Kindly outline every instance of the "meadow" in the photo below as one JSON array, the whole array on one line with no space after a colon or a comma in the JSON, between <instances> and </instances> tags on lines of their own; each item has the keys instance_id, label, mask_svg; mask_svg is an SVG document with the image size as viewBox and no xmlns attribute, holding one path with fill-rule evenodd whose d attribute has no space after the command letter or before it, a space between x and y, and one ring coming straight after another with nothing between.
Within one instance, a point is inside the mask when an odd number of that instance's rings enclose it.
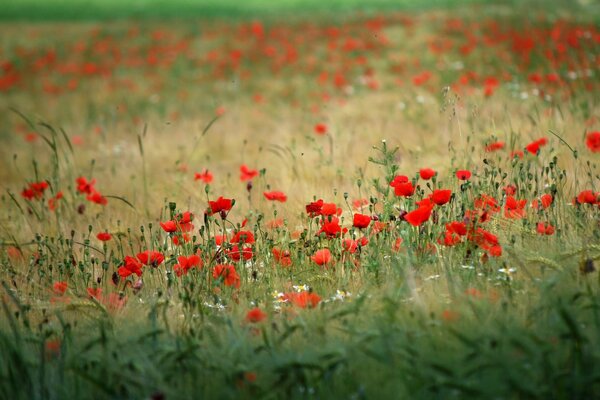
<instances>
[{"instance_id":1,"label":"meadow","mask_svg":"<svg viewBox=\"0 0 600 400\"><path fill-rule=\"evenodd\" d=\"M116 2L89 1L84 8L69 1L10 0L0 13L0 294L0 399L41 399L338 398L351 399L590 399L600 397L600 168L600 11L594 2L434 1L316 2L251 0L239 10L232 1Z\"/></svg>"}]
</instances>

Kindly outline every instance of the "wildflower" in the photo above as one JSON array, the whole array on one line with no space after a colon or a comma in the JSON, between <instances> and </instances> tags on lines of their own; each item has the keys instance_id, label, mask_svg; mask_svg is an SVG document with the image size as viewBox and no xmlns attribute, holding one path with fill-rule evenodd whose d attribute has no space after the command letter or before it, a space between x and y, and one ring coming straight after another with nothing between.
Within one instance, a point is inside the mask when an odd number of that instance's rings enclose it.
<instances>
[{"instance_id":1,"label":"wildflower","mask_svg":"<svg viewBox=\"0 0 600 400\"><path fill-rule=\"evenodd\" d=\"M552 195L548 194L544 194L538 199L534 199L531 204L532 208L537 209L541 206L544 209L548 208L553 203L553 199Z\"/></svg>"},{"instance_id":2,"label":"wildflower","mask_svg":"<svg viewBox=\"0 0 600 400\"><path fill-rule=\"evenodd\" d=\"M410 197L414 194L415 190L414 186L413 186L412 182L402 182L400 183L396 183L394 187L394 191L396 196Z\"/></svg>"},{"instance_id":3,"label":"wildflower","mask_svg":"<svg viewBox=\"0 0 600 400\"><path fill-rule=\"evenodd\" d=\"M40 199L43 197L44 192L50 185L45 181L41 181L43 182L30 183L27 188L23 190L21 194L23 198L26 198L27 200Z\"/></svg>"},{"instance_id":4,"label":"wildflower","mask_svg":"<svg viewBox=\"0 0 600 400\"><path fill-rule=\"evenodd\" d=\"M246 261L251 259L253 257L253 253L252 248L248 246L239 248L241 247L236 245L231 248L231 249L227 251L227 254L233 261L238 262L242 259Z\"/></svg>"},{"instance_id":5,"label":"wildflower","mask_svg":"<svg viewBox=\"0 0 600 400\"><path fill-rule=\"evenodd\" d=\"M230 211L233 206L235 202L233 199L228 199L221 196L215 201L209 201L210 211L210 215L217 213Z\"/></svg>"},{"instance_id":6,"label":"wildflower","mask_svg":"<svg viewBox=\"0 0 600 400\"><path fill-rule=\"evenodd\" d=\"M101 232L96 235L96 236L98 240L105 242L111 240L112 238L111 234L107 232Z\"/></svg>"},{"instance_id":7,"label":"wildflower","mask_svg":"<svg viewBox=\"0 0 600 400\"><path fill-rule=\"evenodd\" d=\"M422 206L417 209L410 212L404 215L404 219L412 225L415 226L419 226L430 218L432 210L432 206Z\"/></svg>"},{"instance_id":8,"label":"wildflower","mask_svg":"<svg viewBox=\"0 0 600 400\"><path fill-rule=\"evenodd\" d=\"M312 292L308 291L304 291L299 293L293 292L287 293L283 295L283 300L289 301L293 304L301 308L308 308L306 307L312 308L316 307L321 300L320 296Z\"/></svg>"},{"instance_id":9,"label":"wildflower","mask_svg":"<svg viewBox=\"0 0 600 400\"><path fill-rule=\"evenodd\" d=\"M283 251L279 249L274 247L272 250L272 253L274 258L277 263L284 267L288 267L292 265L292 262L289 251Z\"/></svg>"},{"instance_id":10,"label":"wildflower","mask_svg":"<svg viewBox=\"0 0 600 400\"><path fill-rule=\"evenodd\" d=\"M547 144L548 141L547 138L541 138L527 145L525 148L528 152L536 156L539 152L541 147Z\"/></svg>"},{"instance_id":11,"label":"wildflower","mask_svg":"<svg viewBox=\"0 0 600 400\"><path fill-rule=\"evenodd\" d=\"M422 180L428 180L432 178L436 175L437 172L434 170L430 168L423 168L425 169L420 169L419 174Z\"/></svg>"},{"instance_id":12,"label":"wildflower","mask_svg":"<svg viewBox=\"0 0 600 400\"><path fill-rule=\"evenodd\" d=\"M76 180L77 186L77 190L79 193L91 195L95 190L94 187L96 180L94 179L90 181L89 181L84 177L78 177Z\"/></svg>"},{"instance_id":13,"label":"wildflower","mask_svg":"<svg viewBox=\"0 0 600 400\"><path fill-rule=\"evenodd\" d=\"M102 293L102 289L100 288L87 288L87 292L89 297L92 298L94 298L98 300L101 298Z\"/></svg>"},{"instance_id":14,"label":"wildflower","mask_svg":"<svg viewBox=\"0 0 600 400\"><path fill-rule=\"evenodd\" d=\"M519 201L512 196L507 196L505 206L504 208L505 212L505 217L514 219L523 218L525 215L525 207L528 201L524 199Z\"/></svg>"},{"instance_id":15,"label":"wildflower","mask_svg":"<svg viewBox=\"0 0 600 400\"><path fill-rule=\"evenodd\" d=\"M447 189L435 189L430 197L431 199L436 205L440 206L445 204L449 202L452 195L452 191Z\"/></svg>"},{"instance_id":16,"label":"wildflower","mask_svg":"<svg viewBox=\"0 0 600 400\"><path fill-rule=\"evenodd\" d=\"M347 251L352 254L354 254L358 248L358 242L355 240L349 238L345 238L342 243L342 247Z\"/></svg>"},{"instance_id":17,"label":"wildflower","mask_svg":"<svg viewBox=\"0 0 600 400\"><path fill-rule=\"evenodd\" d=\"M196 181L200 180L206 184L210 184L213 180L213 174L211 173L206 169L201 173L195 173L194 176L194 180Z\"/></svg>"},{"instance_id":18,"label":"wildflower","mask_svg":"<svg viewBox=\"0 0 600 400\"><path fill-rule=\"evenodd\" d=\"M595 204L598 200L599 194L595 193L591 190L585 190L580 192L577 196L576 200L578 204Z\"/></svg>"},{"instance_id":19,"label":"wildflower","mask_svg":"<svg viewBox=\"0 0 600 400\"><path fill-rule=\"evenodd\" d=\"M108 201L107 200L107 199L98 192L94 191L86 197L87 199L88 200L94 203L101 205L106 205Z\"/></svg>"},{"instance_id":20,"label":"wildflower","mask_svg":"<svg viewBox=\"0 0 600 400\"><path fill-rule=\"evenodd\" d=\"M546 224L540 221L537 225L536 230L538 234L543 235L550 235L554 234L555 230L555 229L552 225L548 223Z\"/></svg>"},{"instance_id":21,"label":"wildflower","mask_svg":"<svg viewBox=\"0 0 600 400\"><path fill-rule=\"evenodd\" d=\"M370 225L371 220L370 216L357 213L355 213L353 219L353 226L360 229L366 228Z\"/></svg>"},{"instance_id":22,"label":"wildflower","mask_svg":"<svg viewBox=\"0 0 600 400\"><path fill-rule=\"evenodd\" d=\"M258 175L258 171L257 170L249 169L244 163L240 168L240 180L243 181L249 181L251 180Z\"/></svg>"},{"instance_id":23,"label":"wildflower","mask_svg":"<svg viewBox=\"0 0 600 400\"><path fill-rule=\"evenodd\" d=\"M237 231L230 241L230 243L251 244L255 243L255 238L252 232L243 230Z\"/></svg>"},{"instance_id":24,"label":"wildflower","mask_svg":"<svg viewBox=\"0 0 600 400\"><path fill-rule=\"evenodd\" d=\"M285 202L287 199L287 197L283 192L279 191L272 191L270 192L265 192L263 193L264 197L268 200L273 201Z\"/></svg>"},{"instance_id":25,"label":"wildflower","mask_svg":"<svg viewBox=\"0 0 600 400\"><path fill-rule=\"evenodd\" d=\"M316 251L313 256L311 256L312 261L316 263L317 265L322 266L330 263L332 258L331 253L329 249L322 249Z\"/></svg>"},{"instance_id":26,"label":"wildflower","mask_svg":"<svg viewBox=\"0 0 600 400\"><path fill-rule=\"evenodd\" d=\"M142 275L142 263L135 258L130 256L126 256L124 262L123 266L119 267L117 272L120 277L125 278L133 274L140 276Z\"/></svg>"},{"instance_id":27,"label":"wildflower","mask_svg":"<svg viewBox=\"0 0 600 400\"><path fill-rule=\"evenodd\" d=\"M320 210L320 214L324 216L330 216L334 215L338 213L338 209L335 203L323 203Z\"/></svg>"},{"instance_id":28,"label":"wildflower","mask_svg":"<svg viewBox=\"0 0 600 400\"><path fill-rule=\"evenodd\" d=\"M58 192L56 195L48 200L48 207L50 211L55 211L56 207L56 203L58 200L63 198L63 194L62 192Z\"/></svg>"},{"instance_id":29,"label":"wildflower","mask_svg":"<svg viewBox=\"0 0 600 400\"><path fill-rule=\"evenodd\" d=\"M165 223L161 222L159 223L163 230L168 233L172 233L176 231L177 229L177 223L176 225L175 221L166 221Z\"/></svg>"},{"instance_id":30,"label":"wildflower","mask_svg":"<svg viewBox=\"0 0 600 400\"><path fill-rule=\"evenodd\" d=\"M64 295L68 287L67 282L63 281L58 281L53 284L53 290L54 294L61 296Z\"/></svg>"},{"instance_id":31,"label":"wildflower","mask_svg":"<svg viewBox=\"0 0 600 400\"><path fill-rule=\"evenodd\" d=\"M339 236L342 232L342 228L339 224L339 220L335 217L330 220L326 220L322 225L321 228L317 233L317 235L320 235L321 233L325 233L327 237L331 238Z\"/></svg>"},{"instance_id":32,"label":"wildflower","mask_svg":"<svg viewBox=\"0 0 600 400\"><path fill-rule=\"evenodd\" d=\"M219 264L214 267L213 272L213 278L216 279L223 278L223 281L226 286L232 286L236 288L240 288L240 278L236 271L234 265L229 265Z\"/></svg>"},{"instance_id":33,"label":"wildflower","mask_svg":"<svg viewBox=\"0 0 600 400\"><path fill-rule=\"evenodd\" d=\"M177 259L179 263L173 266L173 271L179 276L189 273L187 272L192 268L197 267L201 268L203 263L199 255L195 254L190 256L179 256Z\"/></svg>"},{"instance_id":34,"label":"wildflower","mask_svg":"<svg viewBox=\"0 0 600 400\"><path fill-rule=\"evenodd\" d=\"M471 172L468 170L459 170L457 171L456 172L456 177L460 180L466 180L470 179L471 175Z\"/></svg>"},{"instance_id":35,"label":"wildflower","mask_svg":"<svg viewBox=\"0 0 600 400\"><path fill-rule=\"evenodd\" d=\"M324 203L322 199L319 199L318 201L312 202L307 205L306 206L306 210L307 214L311 217L315 217L321 215L321 211Z\"/></svg>"},{"instance_id":36,"label":"wildflower","mask_svg":"<svg viewBox=\"0 0 600 400\"><path fill-rule=\"evenodd\" d=\"M158 267L164 260L164 256L161 252L148 250L137 254L137 258L142 264L150 266L154 268Z\"/></svg>"},{"instance_id":37,"label":"wildflower","mask_svg":"<svg viewBox=\"0 0 600 400\"><path fill-rule=\"evenodd\" d=\"M328 128L326 124L322 123L319 123L314 126L314 132L318 135L323 135L327 134L328 130Z\"/></svg>"},{"instance_id":38,"label":"wildflower","mask_svg":"<svg viewBox=\"0 0 600 400\"><path fill-rule=\"evenodd\" d=\"M595 131L587 134L586 139L586 145L591 152L596 153L600 152L600 131Z\"/></svg>"},{"instance_id":39,"label":"wildflower","mask_svg":"<svg viewBox=\"0 0 600 400\"><path fill-rule=\"evenodd\" d=\"M492 152L500 150L504 148L506 143L499 141L488 144L485 148L485 151L488 152Z\"/></svg>"},{"instance_id":40,"label":"wildflower","mask_svg":"<svg viewBox=\"0 0 600 400\"><path fill-rule=\"evenodd\" d=\"M247 312L246 317L246 321L250 323L258 323L264 320L267 316L267 314L263 312L260 308L256 307L252 309Z\"/></svg>"}]
</instances>

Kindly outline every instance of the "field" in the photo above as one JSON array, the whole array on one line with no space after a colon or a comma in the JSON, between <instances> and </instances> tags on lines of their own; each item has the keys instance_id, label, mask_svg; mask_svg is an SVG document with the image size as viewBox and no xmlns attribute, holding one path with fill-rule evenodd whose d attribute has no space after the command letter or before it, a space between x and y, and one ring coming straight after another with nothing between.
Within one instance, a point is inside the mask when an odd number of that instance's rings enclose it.
<instances>
[{"instance_id":1,"label":"field","mask_svg":"<svg viewBox=\"0 0 600 400\"><path fill-rule=\"evenodd\" d=\"M373 1L247 1L240 9L234 1L101 2L10 0L0 12L0 346L0 399L40 399L339 398L350 399L585 399L600 398L600 167L600 10L594 2Z\"/></svg>"}]
</instances>

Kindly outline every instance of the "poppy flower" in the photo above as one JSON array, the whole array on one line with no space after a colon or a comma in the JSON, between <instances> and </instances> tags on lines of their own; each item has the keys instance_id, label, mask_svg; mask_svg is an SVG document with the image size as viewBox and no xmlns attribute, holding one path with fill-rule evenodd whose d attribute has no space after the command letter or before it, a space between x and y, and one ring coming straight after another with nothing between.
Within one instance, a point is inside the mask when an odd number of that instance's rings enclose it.
<instances>
[{"instance_id":1,"label":"poppy flower","mask_svg":"<svg viewBox=\"0 0 600 400\"><path fill-rule=\"evenodd\" d=\"M104 242L111 240L112 237L110 233L106 232L101 232L96 235L97 239Z\"/></svg>"},{"instance_id":2,"label":"poppy flower","mask_svg":"<svg viewBox=\"0 0 600 400\"><path fill-rule=\"evenodd\" d=\"M332 257L331 253L329 249L322 249L316 251L312 257L311 255L311 260L317 264L317 265L322 266L330 263L332 258Z\"/></svg>"},{"instance_id":3,"label":"poppy flower","mask_svg":"<svg viewBox=\"0 0 600 400\"><path fill-rule=\"evenodd\" d=\"M267 316L267 314L263 312L260 308L256 307L252 309L247 312L246 317L246 321L250 323L258 323L264 320Z\"/></svg>"},{"instance_id":4,"label":"poppy flower","mask_svg":"<svg viewBox=\"0 0 600 400\"><path fill-rule=\"evenodd\" d=\"M449 202L451 198L452 194L452 191L448 189L435 189L430 197L433 202L437 205L440 206L445 204Z\"/></svg>"},{"instance_id":5,"label":"poppy flower","mask_svg":"<svg viewBox=\"0 0 600 400\"><path fill-rule=\"evenodd\" d=\"M257 170L249 169L245 164L240 167L240 180L243 181L249 181L256 177L258 175L258 171Z\"/></svg>"},{"instance_id":6,"label":"poppy flower","mask_svg":"<svg viewBox=\"0 0 600 400\"><path fill-rule=\"evenodd\" d=\"M324 203L322 199L319 199L318 201L312 202L307 205L306 206L306 210L307 214L311 217L315 217L321 215L321 210L323 206Z\"/></svg>"},{"instance_id":7,"label":"poppy flower","mask_svg":"<svg viewBox=\"0 0 600 400\"><path fill-rule=\"evenodd\" d=\"M317 135L324 135L327 133L328 129L326 124L322 123L319 123L314 126L314 130Z\"/></svg>"},{"instance_id":8,"label":"poppy flower","mask_svg":"<svg viewBox=\"0 0 600 400\"><path fill-rule=\"evenodd\" d=\"M352 254L354 254L358 248L358 242L355 240L349 238L345 238L342 243L342 247L347 251Z\"/></svg>"},{"instance_id":9,"label":"poppy flower","mask_svg":"<svg viewBox=\"0 0 600 400\"><path fill-rule=\"evenodd\" d=\"M103 206L107 204L107 199L98 192L94 191L86 197L87 199L88 200L92 202Z\"/></svg>"},{"instance_id":10,"label":"poppy flower","mask_svg":"<svg viewBox=\"0 0 600 400\"><path fill-rule=\"evenodd\" d=\"M118 271L119 276L125 278L133 274L140 276L142 275L142 263L135 258L130 256L126 256L124 262L123 266L119 267L117 273Z\"/></svg>"},{"instance_id":11,"label":"poppy flower","mask_svg":"<svg viewBox=\"0 0 600 400\"><path fill-rule=\"evenodd\" d=\"M404 215L404 219L412 225L415 226L419 226L430 218L433 207L423 206Z\"/></svg>"},{"instance_id":12,"label":"poppy flower","mask_svg":"<svg viewBox=\"0 0 600 400\"><path fill-rule=\"evenodd\" d=\"M322 298L313 292L304 291L299 293L293 292L287 293L283 295L282 299L288 301L298 307L303 308L314 308L318 305Z\"/></svg>"},{"instance_id":13,"label":"poppy flower","mask_svg":"<svg viewBox=\"0 0 600 400\"><path fill-rule=\"evenodd\" d=\"M342 232L342 228L339 224L339 220L335 217L330 220L326 220L322 225L320 230L316 234L317 236L321 234L321 233L325 233L327 237L331 238L339 236Z\"/></svg>"},{"instance_id":14,"label":"poppy flower","mask_svg":"<svg viewBox=\"0 0 600 400\"><path fill-rule=\"evenodd\" d=\"M598 193L594 193L592 190L584 190L579 193L576 199L577 203L580 204L595 204L598 200Z\"/></svg>"},{"instance_id":15,"label":"poppy flower","mask_svg":"<svg viewBox=\"0 0 600 400\"><path fill-rule=\"evenodd\" d=\"M94 187L96 180L94 179L90 181L89 181L84 177L78 177L76 180L77 186L77 190L79 193L91 195L95 190Z\"/></svg>"},{"instance_id":16,"label":"poppy flower","mask_svg":"<svg viewBox=\"0 0 600 400\"><path fill-rule=\"evenodd\" d=\"M324 216L332 216L337 214L338 213L338 209L335 203L323 203L320 210L320 214Z\"/></svg>"},{"instance_id":17,"label":"poppy flower","mask_svg":"<svg viewBox=\"0 0 600 400\"><path fill-rule=\"evenodd\" d=\"M213 269L213 278L218 279L223 278L223 281L226 286L232 286L236 288L240 288L240 277L237 273L234 266L227 264L228 265L221 264L217 264Z\"/></svg>"},{"instance_id":18,"label":"poppy flower","mask_svg":"<svg viewBox=\"0 0 600 400\"><path fill-rule=\"evenodd\" d=\"M515 185L509 184L503 188L503 190L506 194L510 196L515 195L517 191L517 187Z\"/></svg>"},{"instance_id":19,"label":"poppy flower","mask_svg":"<svg viewBox=\"0 0 600 400\"><path fill-rule=\"evenodd\" d=\"M213 180L213 174L209 172L209 171L205 169L202 173L195 173L194 176L194 180L196 181L200 180L206 184L210 184Z\"/></svg>"},{"instance_id":20,"label":"poppy flower","mask_svg":"<svg viewBox=\"0 0 600 400\"><path fill-rule=\"evenodd\" d=\"M148 250L137 254L137 258L142 264L150 266L154 268L158 267L164 260L164 255L157 251Z\"/></svg>"},{"instance_id":21,"label":"poppy flower","mask_svg":"<svg viewBox=\"0 0 600 400\"><path fill-rule=\"evenodd\" d=\"M164 222L161 222L159 223L163 230L168 233L172 233L176 231L177 229L177 225L175 221L168 221Z\"/></svg>"},{"instance_id":22,"label":"poppy flower","mask_svg":"<svg viewBox=\"0 0 600 400\"><path fill-rule=\"evenodd\" d=\"M414 194L415 190L415 189L413 185L411 181L407 182L397 183L394 187L394 191L396 196L410 197Z\"/></svg>"},{"instance_id":23,"label":"poppy flower","mask_svg":"<svg viewBox=\"0 0 600 400\"><path fill-rule=\"evenodd\" d=\"M390 183L389 185L394 188L401 184L404 184L409 182L409 178L407 176L403 175L398 175L394 177L394 178Z\"/></svg>"},{"instance_id":24,"label":"poppy flower","mask_svg":"<svg viewBox=\"0 0 600 400\"><path fill-rule=\"evenodd\" d=\"M63 194L62 192L58 192L56 195L48 200L48 209L51 211L55 211L55 210L57 206L57 201L63 198Z\"/></svg>"},{"instance_id":25,"label":"poppy flower","mask_svg":"<svg viewBox=\"0 0 600 400\"><path fill-rule=\"evenodd\" d=\"M541 138L527 145L525 148L528 152L536 156L539 152L541 147L547 144L548 141L547 138Z\"/></svg>"},{"instance_id":26,"label":"poppy flower","mask_svg":"<svg viewBox=\"0 0 600 400\"><path fill-rule=\"evenodd\" d=\"M460 180L466 180L470 179L471 175L471 172L468 170L459 170L457 171L456 172L456 177Z\"/></svg>"},{"instance_id":27,"label":"poppy flower","mask_svg":"<svg viewBox=\"0 0 600 400\"><path fill-rule=\"evenodd\" d=\"M515 219L523 218L525 215L525 207L528 201L524 199L519 201L512 196L507 196L504 211L505 209L505 217Z\"/></svg>"},{"instance_id":28,"label":"poppy flower","mask_svg":"<svg viewBox=\"0 0 600 400\"><path fill-rule=\"evenodd\" d=\"M189 270L194 267L202 268L202 260L199 255L195 254L190 256L179 256L177 259L179 263L173 266L173 270L177 276L180 276L188 273Z\"/></svg>"},{"instance_id":29,"label":"poppy flower","mask_svg":"<svg viewBox=\"0 0 600 400\"><path fill-rule=\"evenodd\" d=\"M227 251L227 254L233 261L238 262L242 259L246 261L251 259L253 257L253 253L252 248L248 246L244 247L241 247L237 245L236 245L231 248L231 249Z\"/></svg>"},{"instance_id":30,"label":"poppy flower","mask_svg":"<svg viewBox=\"0 0 600 400\"><path fill-rule=\"evenodd\" d=\"M422 180L428 180L435 176L437 172L434 170L430 168L423 168L425 169L420 169L419 174Z\"/></svg>"},{"instance_id":31,"label":"poppy flower","mask_svg":"<svg viewBox=\"0 0 600 400\"><path fill-rule=\"evenodd\" d=\"M68 287L67 282L62 281L58 281L53 284L53 288L54 294L62 296L63 295L64 295Z\"/></svg>"},{"instance_id":32,"label":"poppy flower","mask_svg":"<svg viewBox=\"0 0 600 400\"><path fill-rule=\"evenodd\" d=\"M600 152L600 131L594 131L596 132L591 132L587 134L586 139L586 145L590 151L595 153Z\"/></svg>"},{"instance_id":33,"label":"poppy flower","mask_svg":"<svg viewBox=\"0 0 600 400\"><path fill-rule=\"evenodd\" d=\"M92 298L94 298L98 300L101 298L102 294L102 289L100 288L87 288L87 292L89 297Z\"/></svg>"},{"instance_id":34,"label":"poppy flower","mask_svg":"<svg viewBox=\"0 0 600 400\"><path fill-rule=\"evenodd\" d=\"M488 144L485 148L485 151L488 152L492 152L500 150L504 148L506 143L499 141Z\"/></svg>"},{"instance_id":35,"label":"poppy flower","mask_svg":"<svg viewBox=\"0 0 600 400\"><path fill-rule=\"evenodd\" d=\"M250 231L246 231L240 230L234 235L230 241L230 243L251 244L255 243L255 238L252 232Z\"/></svg>"},{"instance_id":36,"label":"poppy flower","mask_svg":"<svg viewBox=\"0 0 600 400\"><path fill-rule=\"evenodd\" d=\"M353 219L353 226L360 229L367 228L369 225L371 221L371 217L367 215L355 213Z\"/></svg>"},{"instance_id":37,"label":"poppy flower","mask_svg":"<svg viewBox=\"0 0 600 400\"><path fill-rule=\"evenodd\" d=\"M463 236L467 234L467 228L465 223L463 222L454 221L447 224L446 225L446 230L449 232L455 233L460 236Z\"/></svg>"},{"instance_id":38,"label":"poppy flower","mask_svg":"<svg viewBox=\"0 0 600 400\"><path fill-rule=\"evenodd\" d=\"M21 196L29 200L37 199L41 199L45 191L50 185L45 181L41 181L43 182L30 183L27 188L22 191Z\"/></svg>"},{"instance_id":39,"label":"poppy flower","mask_svg":"<svg viewBox=\"0 0 600 400\"><path fill-rule=\"evenodd\" d=\"M270 192L265 192L263 193L264 197L268 200L273 201L285 202L287 199L287 197L283 192L279 191L272 191Z\"/></svg>"},{"instance_id":40,"label":"poppy flower","mask_svg":"<svg viewBox=\"0 0 600 400\"><path fill-rule=\"evenodd\" d=\"M274 247L272 250L272 253L274 258L277 263L284 267L292 266L292 262L289 251L283 251L279 249Z\"/></svg>"},{"instance_id":41,"label":"poppy flower","mask_svg":"<svg viewBox=\"0 0 600 400\"><path fill-rule=\"evenodd\" d=\"M232 207L234 204L234 200L225 198L221 197L214 201L209 201L209 205L211 210L211 214L230 211Z\"/></svg>"},{"instance_id":42,"label":"poppy flower","mask_svg":"<svg viewBox=\"0 0 600 400\"><path fill-rule=\"evenodd\" d=\"M363 198L361 199L357 199L353 201L353 207L355 210L359 210L368 205L369 203L369 201L367 199Z\"/></svg>"},{"instance_id":43,"label":"poppy flower","mask_svg":"<svg viewBox=\"0 0 600 400\"><path fill-rule=\"evenodd\" d=\"M553 198L551 194L544 194L538 199L534 199L531 204L532 208L537 209L541 206L544 209L548 208L553 202Z\"/></svg>"},{"instance_id":44,"label":"poppy flower","mask_svg":"<svg viewBox=\"0 0 600 400\"><path fill-rule=\"evenodd\" d=\"M552 225L548 223L546 224L542 222L539 222L536 229L537 233L541 235L550 235L554 234L555 230L555 229Z\"/></svg>"}]
</instances>

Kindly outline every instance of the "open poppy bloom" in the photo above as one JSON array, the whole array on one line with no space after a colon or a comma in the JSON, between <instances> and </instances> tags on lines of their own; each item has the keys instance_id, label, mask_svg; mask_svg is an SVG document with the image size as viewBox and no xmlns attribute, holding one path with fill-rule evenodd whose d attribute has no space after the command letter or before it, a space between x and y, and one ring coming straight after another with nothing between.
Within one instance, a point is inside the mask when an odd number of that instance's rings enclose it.
<instances>
[{"instance_id":1,"label":"open poppy bloom","mask_svg":"<svg viewBox=\"0 0 600 400\"><path fill-rule=\"evenodd\" d=\"M249 310L246 316L246 321L250 323L258 323L264 320L267 316L267 314L263 312L260 308L256 307L252 308L254 309Z\"/></svg>"},{"instance_id":2,"label":"open poppy bloom","mask_svg":"<svg viewBox=\"0 0 600 400\"><path fill-rule=\"evenodd\" d=\"M368 227L371 221L371 217L367 215L356 213L353 218L353 226L360 229L363 229Z\"/></svg>"},{"instance_id":3,"label":"open poppy bloom","mask_svg":"<svg viewBox=\"0 0 600 400\"><path fill-rule=\"evenodd\" d=\"M460 180L467 180L471 178L471 172L468 170L460 170L456 171L456 177Z\"/></svg>"},{"instance_id":4,"label":"open poppy bloom","mask_svg":"<svg viewBox=\"0 0 600 400\"><path fill-rule=\"evenodd\" d=\"M316 263L317 265L322 266L330 263L332 258L331 253L329 249L322 249L316 251L313 256L311 256L312 261Z\"/></svg>"},{"instance_id":5,"label":"open poppy bloom","mask_svg":"<svg viewBox=\"0 0 600 400\"><path fill-rule=\"evenodd\" d=\"M287 199L287 197L283 192L279 191L273 191L269 192L263 192L264 196L267 200L274 201L285 202Z\"/></svg>"},{"instance_id":6,"label":"open poppy bloom","mask_svg":"<svg viewBox=\"0 0 600 400\"><path fill-rule=\"evenodd\" d=\"M209 201L210 211L211 215L217 213L230 211L234 204L234 200L221 197L214 201Z\"/></svg>"},{"instance_id":7,"label":"open poppy bloom","mask_svg":"<svg viewBox=\"0 0 600 400\"><path fill-rule=\"evenodd\" d=\"M243 164L240 168L240 180L243 181L247 181L251 180L257 176L259 171L248 168L247 165Z\"/></svg>"},{"instance_id":8,"label":"open poppy bloom","mask_svg":"<svg viewBox=\"0 0 600 400\"><path fill-rule=\"evenodd\" d=\"M425 169L420 169L419 174L421 178L421 179L428 180L432 178L436 175L436 171L430 168L423 168Z\"/></svg>"},{"instance_id":9,"label":"open poppy bloom","mask_svg":"<svg viewBox=\"0 0 600 400\"><path fill-rule=\"evenodd\" d=\"M199 180L207 184L210 184L213 180L213 174L209 172L209 171L205 169L202 173L195 173L194 176L194 180L197 181Z\"/></svg>"},{"instance_id":10,"label":"open poppy bloom","mask_svg":"<svg viewBox=\"0 0 600 400\"><path fill-rule=\"evenodd\" d=\"M228 286L232 286L236 288L240 288L240 277L237 273L234 266L230 265L219 264L214 267L213 272L213 278L218 279L222 278L225 285Z\"/></svg>"},{"instance_id":11,"label":"open poppy bloom","mask_svg":"<svg viewBox=\"0 0 600 400\"><path fill-rule=\"evenodd\" d=\"M591 152L595 153L600 152L600 131L594 131L596 132L591 132L587 134L586 139L586 145Z\"/></svg>"},{"instance_id":12,"label":"open poppy bloom","mask_svg":"<svg viewBox=\"0 0 600 400\"><path fill-rule=\"evenodd\" d=\"M433 202L437 205L440 206L445 204L449 202L451 198L452 194L452 191L447 189L435 189L430 197Z\"/></svg>"}]
</instances>

